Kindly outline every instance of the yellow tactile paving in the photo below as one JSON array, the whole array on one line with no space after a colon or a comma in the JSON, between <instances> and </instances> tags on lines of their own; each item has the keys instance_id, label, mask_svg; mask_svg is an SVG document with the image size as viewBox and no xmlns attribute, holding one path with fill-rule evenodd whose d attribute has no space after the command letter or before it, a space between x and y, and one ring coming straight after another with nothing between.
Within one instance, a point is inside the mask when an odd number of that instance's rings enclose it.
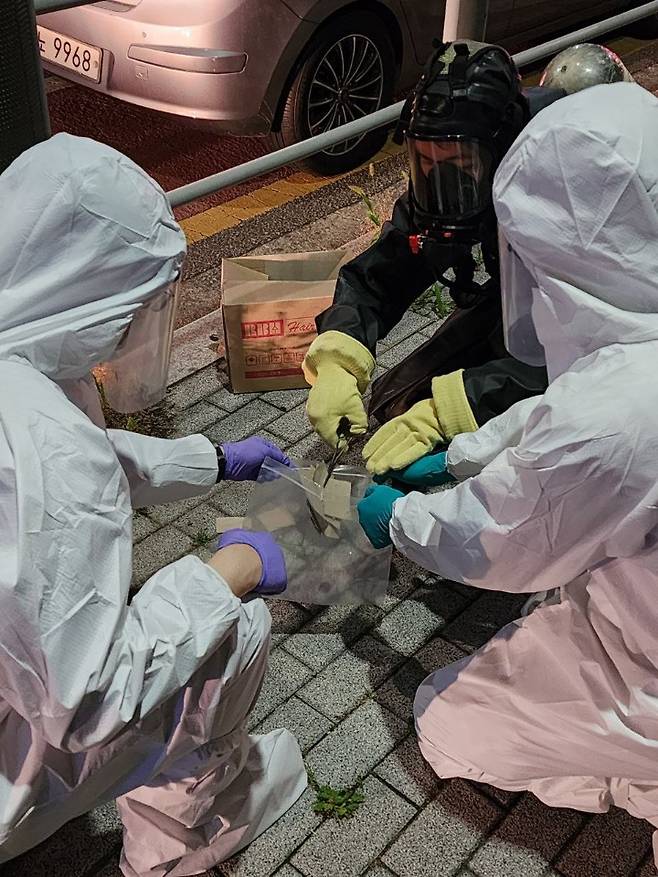
<instances>
[{"instance_id":1,"label":"yellow tactile paving","mask_svg":"<svg viewBox=\"0 0 658 877\"><path fill-rule=\"evenodd\" d=\"M195 243L227 229L237 226L240 222L260 216L297 198L314 192L349 175L348 173L330 177L322 177L306 171L299 171L286 178L256 189L252 192L199 213L180 222L189 243ZM369 163L376 164L400 153L403 148L388 142L385 146Z\"/></svg>"}]
</instances>

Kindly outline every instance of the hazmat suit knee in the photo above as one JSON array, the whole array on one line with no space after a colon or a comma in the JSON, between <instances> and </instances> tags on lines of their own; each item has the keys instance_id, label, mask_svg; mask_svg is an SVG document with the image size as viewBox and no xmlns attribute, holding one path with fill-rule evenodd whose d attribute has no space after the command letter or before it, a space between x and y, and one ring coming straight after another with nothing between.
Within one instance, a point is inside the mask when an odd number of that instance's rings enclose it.
<instances>
[{"instance_id":1,"label":"hazmat suit knee","mask_svg":"<svg viewBox=\"0 0 658 877\"><path fill-rule=\"evenodd\" d=\"M105 428L90 369L106 362L108 383L124 401L150 398L157 381L166 378L167 358L158 343L174 329L171 304L185 251L185 240L161 189L129 159L95 142L60 134L22 154L0 178L0 200L6 218L0 265L0 661L0 863L17 856L102 801L118 798L126 836L121 869L129 877L197 874L240 849L288 809L307 785L299 746L285 730L259 737L246 734L246 722L266 669L271 618L261 599L243 604L214 569L191 555L157 571L128 605L131 575L133 507L202 495L217 482L219 457L211 441L200 435L169 441ZM133 368L119 374L118 359Z\"/></svg>"}]
</instances>

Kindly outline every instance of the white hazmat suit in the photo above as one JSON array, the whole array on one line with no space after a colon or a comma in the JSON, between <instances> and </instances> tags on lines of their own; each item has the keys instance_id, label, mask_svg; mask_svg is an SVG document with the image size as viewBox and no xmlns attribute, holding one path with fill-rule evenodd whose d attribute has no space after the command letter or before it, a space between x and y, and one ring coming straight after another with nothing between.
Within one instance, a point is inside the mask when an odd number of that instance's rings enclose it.
<instances>
[{"instance_id":1,"label":"white hazmat suit","mask_svg":"<svg viewBox=\"0 0 658 877\"><path fill-rule=\"evenodd\" d=\"M504 247L503 304L510 353L534 362L544 353L551 383L543 397L526 400L473 434L456 437L448 451L449 469L463 481L451 490L427 497L416 493L395 502L390 531L397 548L427 569L480 588L529 593L559 586L561 599L508 626L475 655L430 676L416 693L415 716L421 752L441 777L467 777L510 790L530 790L547 804L604 813L613 803L658 825L658 294L658 100L636 84L620 83L595 87L558 101L531 121L508 153L495 178L494 195L499 224L511 250Z\"/></svg>"},{"instance_id":2,"label":"white hazmat suit","mask_svg":"<svg viewBox=\"0 0 658 877\"><path fill-rule=\"evenodd\" d=\"M116 798L124 825L123 873L129 877L196 875L238 850L275 821L301 794L307 782L298 745L286 730L259 737L246 734L246 718L259 693L268 658L270 617L261 599L242 605L219 575L194 556L186 557L158 571L127 606L132 556L132 507L204 494L217 480L217 457L211 441L200 435L169 441L105 429L89 369L111 356L138 310L180 273L186 241L160 188L129 159L92 141L59 135L23 154L0 178L3 225L0 266L0 863L20 854L101 801Z\"/></svg>"}]
</instances>

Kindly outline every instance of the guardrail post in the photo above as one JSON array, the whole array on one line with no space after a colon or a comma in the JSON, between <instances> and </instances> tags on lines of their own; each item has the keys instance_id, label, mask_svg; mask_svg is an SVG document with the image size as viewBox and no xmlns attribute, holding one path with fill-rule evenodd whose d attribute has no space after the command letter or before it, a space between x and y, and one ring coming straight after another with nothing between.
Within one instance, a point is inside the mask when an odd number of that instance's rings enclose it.
<instances>
[{"instance_id":1,"label":"guardrail post","mask_svg":"<svg viewBox=\"0 0 658 877\"><path fill-rule=\"evenodd\" d=\"M2 10L0 17L0 173L25 150L51 136L42 69L37 40L35 11L31 0L2 0Z\"/></svg>"},{"instance_id":2,"label":"guardrail post","mask_svg":"<svg viewBox=\"0 0 658 877\"><path fill-rule=\"evenodd\" d=\"M447 0L445 13L443 37L444 41L452 41L458 39L470 39L483 42L485 38L489 4L489 0Z\"/></svg>"}]
</instances>

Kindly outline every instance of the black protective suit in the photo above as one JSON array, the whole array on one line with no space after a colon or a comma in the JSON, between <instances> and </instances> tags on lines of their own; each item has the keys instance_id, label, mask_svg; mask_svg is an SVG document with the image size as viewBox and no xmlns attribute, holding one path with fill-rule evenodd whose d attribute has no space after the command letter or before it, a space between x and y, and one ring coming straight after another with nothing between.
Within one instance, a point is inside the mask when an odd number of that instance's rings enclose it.
<instances>
[{"instance_id":1,"label":"black protective suit","mask_svg":"<svg viewBox=\"0 0 658 877\"><path fill-rule=\"evenodd\" d=\"M525 397L543 393L547 385L546 369L527 366L511 357L504 348L500 296L498 291L471 308L457 308L437 329L436 334L402 362L373 384L370 411L381 423L403 413L417 401L430 397L432 378L462 369L465 394L473 416L479 426ZM333 304L316 319L319 333L332 330L342 332L358 340L374 354L377 342L385 337L401 319L412 303L430 287L451 266L435 263L437 248L413 254L408 237L416 232L410 222L408 198L406 194L396 202L391 220L384 224L380 237L367 250L344 266L339 273ZM535 87L524 91L532 116L565 94L562 90Z\"/></svg>"}]
</instances>

